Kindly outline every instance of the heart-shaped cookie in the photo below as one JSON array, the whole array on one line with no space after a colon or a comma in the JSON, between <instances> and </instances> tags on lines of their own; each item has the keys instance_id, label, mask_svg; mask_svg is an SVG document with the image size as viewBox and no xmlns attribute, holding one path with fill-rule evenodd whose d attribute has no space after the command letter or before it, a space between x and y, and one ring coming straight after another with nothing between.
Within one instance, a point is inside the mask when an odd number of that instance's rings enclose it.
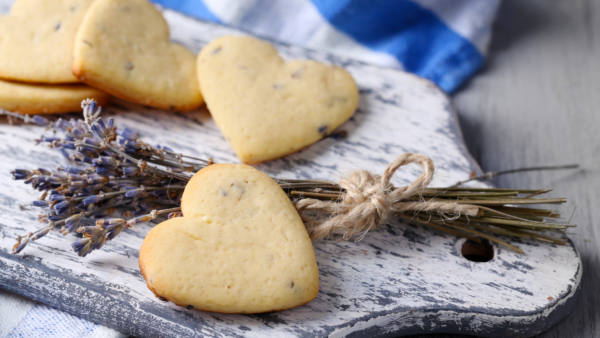
<instances>
[{"instance_id":1,"label":"heart-shaped cookie","mask_svg":"<svg viewBox=\"0 0 600 338\"><path fill-rule=\"evenodd\" d=\"M313 61L294 60L286 63L278 54L275 48L269 43L250 37L229 36L216 39L203 48L198 57L197 67L199 84L209 110L220 129L238 157L245 163L253 164L278 158L297 151L312 144L332 132L352 116L357 107L359 94L356 85L351 75L341 68L326 65Z\"/></svg>"},{"instance_id":2,"label":"heart-shaped cookie","mask_svg":"<svg viewBox=\"0 0 600 338\"><path fill-rule=\"evenodd\" d=\"M182 210L184 217L173 218L154 227L146 237L140 250L140 268L149 288L158 296L163 297L179 305L207 311L227 313L258 313L288 309L305 304L317 296L319 285L318 269L312 244L297 211L279 185L264 173L246 165L214 164L198 172L186 186L182 199Z\"/></svg>"},{"instance_id":3,"label":"heart-shaped cookie","mask_svg":"<svg viewBox=\"0 0 600 338\"><path fill-rule=\"evenodd\" d=\"M72 71L80 80L120 98L161 109L184 111L196 109L203 103L196 77L195 55L183 46L169 42L169 28L161 13L147 0L96 0L86 14L75 38Z\"/></svg>"},{"instance_id":4,"label":"heart-shaped cookie","mask_svg":"<svg viewBox=\"0 0 600 338\"><path fill-rule=\"evenodd\" d=\"M87 9L94 0L17 0L13 5L9 16L0 16L0 78L25 82L42 83L71 83L80 81L71 73L71 66L73 46L75 35Z\"/></svg>"},{"instance_id":5,"label":"heart-shaped cookie","mask_svg":"<svg viewBox=\"0 0 600 338\"><path fill-rule=\"evenodd\" d=\"M107 105L110 98L108 94L96 89L83 84L46 85L36 84L30 84L0 80L0 108L15 112L19 112L25 114L42 114L61 113L81 111L81 102L86 99L91 98L95 99L102 108Z\"/></svg>"}]
</instances>

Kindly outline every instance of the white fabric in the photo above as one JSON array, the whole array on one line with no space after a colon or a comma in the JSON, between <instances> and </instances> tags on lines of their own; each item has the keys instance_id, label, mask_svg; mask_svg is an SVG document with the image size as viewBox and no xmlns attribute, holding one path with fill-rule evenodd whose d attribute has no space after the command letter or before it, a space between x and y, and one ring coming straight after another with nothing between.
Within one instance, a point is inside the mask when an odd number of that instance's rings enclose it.
<instances>
[{"instance_id":1,"label":"white fabric","mask_svg":"<svg viewBox=\"0 0 600 338\"><path fill-rule=\"evenodd\" d=\"M311 1L307 0L289 0L283 1L260 0L204 0L205 6L224 22L244 31L251 32L256 35L278 40L284 35L286 42L311 48L323 50L339 55L351 56L355 59L365 62L385 67L402 68L400 62L393 56L389 54L375 51L363 46L347 35L337 30L326 21ZM251 8L259 8L262 10L251 10ZM277 22L273 22L273 18L277 18Z\"/></svg>"},{"instance_id":2,"label":"white fabric","mask_svg":"<svg viewBox=\"0 0 600 338\"><path fill-rule=\"evenodd\" d=\"M0 288L0 338L6 338L17 326L32 308L35 306L36 302L27 298L15 294L4 290Z\"/></svg>"}]
</instances>

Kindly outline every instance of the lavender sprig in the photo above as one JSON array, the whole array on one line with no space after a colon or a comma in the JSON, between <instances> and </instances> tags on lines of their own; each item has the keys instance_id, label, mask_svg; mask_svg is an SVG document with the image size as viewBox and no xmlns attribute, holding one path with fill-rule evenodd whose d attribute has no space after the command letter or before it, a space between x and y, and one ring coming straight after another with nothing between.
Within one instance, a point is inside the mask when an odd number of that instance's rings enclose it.
<instances>
[{"instance_id":1,"label":"lavender sprig","mask_svg":"<svg viewBox=\"0 0 600 338\"><path fill-rule=\"evenodd\" d=\"M57 227L63 236L76 231L84 236L71 245L80 257L103 247L106 243L134 224L152 220L161 214L169 213L169 218L181 216L180 201L184 186L194 173L213 163L212 159L204 160L176 153L167 147L150 145L140 140L138 134L126 128L118 129L112 118L105 122L100 116L101 109L94 100L85 100L82 104L84 119L58 120L53 122L39 116L29 116L0 110L0 114L46 127L54 132L53 136L42 136L37 141L59 150L73 165L51 171L43 168L33 169L16 169L11 172L14 179L21 180L44 193L39 200L32 202L32 206L44 209L37 219L46 225L34 232L18 236L12 253L19 253L31 242L43 237ZM477 209L476 215L434 213L419 209L408 209L398 214L402 217L418 221L444 231L478 241L478 237L486 238L518 252L522 250L492 236L479 232L479 230L518 237L529 237L558 244L566 244L563 240L532 232L540 230L563 231L575 225L551 221L561 216L552 210L535 209L526 207L531 204L566 203L566 198L531 198L551 190L453 188L434 188L426 187L401 201L417 204L424 202L470 206ZM320 180L275 179L290 198L299 203L304 200L316 206L320 200L341 203L347 191L341 184ZM94 226L87 225L95 220Z\"/></svg>"},{"instance_id":2,"label":"lavender sprig","mask_svg":"<svg viewBox=\"0 0 600 338\"><path fill-rule=\"evenodd\" d=\"M104 120L100 117L101 109L94 100L82 101L83 119L57 120L53 122L39 116L29 116L0 110L0 114L46 127L52 132L52 136L41 136L36 142L59 150L73 165L49 170L44 168L32 169L16 169L10 172L15 180L22 180L44 194L30 205L44 209L38 217L39 222L47 224L34 232L18 236L12 253L19 253L31 242L43 237L55 228L65 235L76 231L84 236L73 244L73 249L82 257L101 247L133 224L154 219L159 215L178 211L182 192L191 175L209 164L211 160L203 160L178 154L164 146L152 146L140 140L138 134L127 128L118 129L113 119ZM128 218L105 218L119 214ZM96 226L86 226L95 221Z\"/></svg>"}]
</instances>

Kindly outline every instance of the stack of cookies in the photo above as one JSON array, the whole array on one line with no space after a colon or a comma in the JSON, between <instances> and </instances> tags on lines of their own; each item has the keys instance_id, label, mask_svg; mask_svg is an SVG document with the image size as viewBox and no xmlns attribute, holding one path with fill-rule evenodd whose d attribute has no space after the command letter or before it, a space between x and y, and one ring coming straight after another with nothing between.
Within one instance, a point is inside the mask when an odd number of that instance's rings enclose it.
<instances>
[{"instance_id":1,"label":"stack of cookies","mask_svg":"<svg viewBox=\"0 0 600 338\"><path fill-rule=\"evenodd\" d=\"M92 97L105 105L110 97L106 93L83 84L71 73L71 62L74 37L76 32L93 0L46 1L42 0L18 0L14 4L9 16L0 17L0 108L31 114L64 112L79 110L81 100Z\"/></svg>"},{"instance_id":2,"label":"stack of cookies","mask_svg":"<svg viewBox=\"0 0 600 338\"><path fill-rule=\"evenodd\" d=\"M195 74L195 55L184 47L169 43L169 29L161 14L146 0L67 0L63 1L41 0L16 0L9 15L0 17L0 108L27 114L71 112L80 110L80 102L87 98L95 98L100 105L106 105L111 95L142 104L163 109L184 111L198 108L203 103Z\"/></svg>"}]
</instances>

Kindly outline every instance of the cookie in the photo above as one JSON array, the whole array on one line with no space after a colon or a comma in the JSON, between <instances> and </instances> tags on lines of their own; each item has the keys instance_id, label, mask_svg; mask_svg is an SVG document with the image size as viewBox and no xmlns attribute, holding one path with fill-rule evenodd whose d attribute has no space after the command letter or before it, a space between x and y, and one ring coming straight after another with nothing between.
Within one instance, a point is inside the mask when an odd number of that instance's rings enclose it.
<instances>
[{"instance_id":1,"label":"cookie","mask_svg":"<svg viewBox=\"0 0 600 338\"><path fill-rule=\"evenodd\" d=\"M0 16L0 78L33 83L75 83L80 81L71 73L71 67L73 44L76 32L88 7L92 4L93 0L18 0L14 3L9 16Z\"/></svg>"},{"instance_id":2,"label":"cookie","mask_svg":"<svg viewBox=\"0 0 600 338\"><path fill-rule=\"evenodd\" d=\"M74 112L81 111L81 102L86 99L91 98L95 99L100 106L107 106L111 96L101 91L83 84L48 85L20 83L0 80L0 108L10 111L26 114L44 114Z\"/></svg>"},{"instance_id":3,"label":"cookie","mask_svg":"<svg viewBox=\"0 0 600 338\"><path fill-rule=\"evenodd\" d=\"M282 310L303 305L316 297L319 287L318 269L312 244L297 211L279 185L264 173L246 165L214 164L198 172L187 185L182 198L182 210L184 217L173 218L154 227L146 237L140 250L140 268L148 286L155 294L184 307L223 313L258 313Z\"/></svg>"},{"instance_id":4,"label":"cookie","mask_svg":"<svg viewBox=\"0 0 600 338\"><path fill-rule=\"evenodd\" d=\"M169 42L169 27L159 11L148 0L96 0L86 14L75 38L74 57L72 67L73 73L82 81L118 97L141 104L162 109L182 111L197 109L203 102L195 75L195 55L183 46Z\"/></svg>"},{"instance_id":5,"label":"cookie","mask_svg":"<svg viewBox=\"0 0 600 338\"><path fill-rule=\"evenodd\" d=\"M297 151L310 145L331 133L352 116L357 107L359 94L355 83L351 75L341 68L310 61L295 60L286 63L278 54L275 48L269 43L250 37L227 36L215 40L204 47L198 57L197 67L199 84L208 108L220 129L238 157L245 163L254 164L278 158Z\"/></svg>"}]
</instances>

